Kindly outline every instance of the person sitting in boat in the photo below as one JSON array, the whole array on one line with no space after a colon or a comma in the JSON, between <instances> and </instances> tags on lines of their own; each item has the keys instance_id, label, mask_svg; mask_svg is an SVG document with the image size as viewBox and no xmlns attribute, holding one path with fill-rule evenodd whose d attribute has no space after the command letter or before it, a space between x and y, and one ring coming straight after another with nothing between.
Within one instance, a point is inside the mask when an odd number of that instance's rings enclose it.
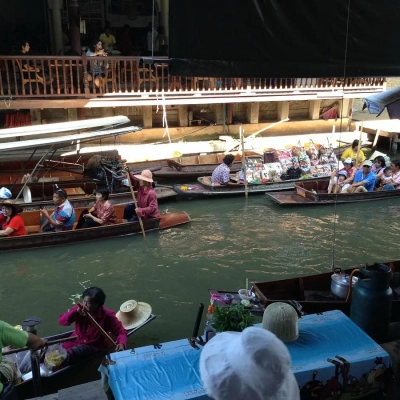
<instances>
[{"instance_id":1,"label":"person sitting in boat","mask_svg":"<svg viewBox=\"0 0 400 400\"><path fill-rule=\"evenodd\" d=\"M130 174L132 185L137 192L137 200L138 208L135 209L135 204L129 204L125 207L124 212L123 219L132 222L138 220L138 216L144 219L159 218L158 202L156 192L153 186L152 172L149 170L143 170L140 175L136 175Z\"/></svg>"},{"instance_id":2,"label":"person sitting in boat","mask_svg":"<svg viewBox=\"0 0 400 400\"><path fill-rule=\"evenodd\" d=\"M340 170L342 171L339 171L337 176L337 180L332 186L332 190L330 191L327 192L329 193L340 193L345 190L350 186L350 185L351 184L346 182L347 178L347 172L344 170Z\"/></svg>"},{"instance_id":3,"label":"person sitting in boat","mask_svg":"<svg viewBox=\"0 0 400 400\"><path fill-rule=\"evenodd\" d=\"M53 191L53 201L56 206L54 211L50 216L47 210L43 209L41 212L40 232L56 232L63 231L72 230L74 225L75 219L75 212L73 207L67 199L67 192L63 189L60 188Z\"/></svg>"},{"instance_id":4,"label":"person sitting in boat","mask_svg":"<svg viewBox=\"0 0 400 400\"><path fill-rule=\"evenodd\" d=\"M348 158L344 160L342 169L338 171L334 170L331 175L330 183L328 189L328 193L340 193L343 189L343 185L350 184L353 182L356 171L357 173L357 168L355 168L353 162L351 158ZM346 180L342 181L342 185L338 185L338 176L340 172L346 172ZM346 190L348 187L346 185Z\"/></svg>"},{"instance_id":5,"label":"person sitting in boat","mask_svg":"<svg viewBox=\"0 0 400 400\"><path fill-rule=\"evenodd\" d=\"M392 171L392 179L391 183L387 183L387 184L383 186L383 190L390 190L399 189L400 187L400 161L398 160L393 160L390 165L390 167Z\"/></svg>"},{"instance_id":6,"label":"person sitting in boat","mask_svg":"<svg viewBox=\"0 0 400 400\"><path fill-rule=\"evenodd\" d=\"M60 315L58 321L61 326L68 326L75 322L75 329L71 336L77 336L78 340L64 342L62 345L68 351L68 356L65 362L68 365L74 364L100 351L110 350L117 351L121 351L126 348L127 340L127 332L120 321L118 320L114 311L104 307L106 296L103 290L97 287L91 287L84 290L82 297L82 303L77 304L67 312ZM98 329L88 317L88 312L108 335L110 335L117 344L115 348L111 342L101 334Z\"/></svg>"},{"instance_id":7,"label":"person sitting in boat","mask_svg":"<svg viewBox=\"0 0 400 400\"><path fill-rule=\"evenodd\" d=\"M230 170L232 166L233 162L235 158L232 154L229 154L224 157L223 161L220 165L215 168L212 174L211 181L212 185L236 185L239 183L231 181L230 174Z\"/></svg>"},{"instance_id":8,"label":"person sitting in boat","mask_svg":"<svg viewBox=\"0 0 400 400\"><path fill-rule=\"evenodd\" d=\"M359 167L363 162L366 158L363 151L360 148L359 140L355 139L352 143L351 148L346 149L341 156L341 160L344 160L348 158L351 158L354 162L357 167ZM358 155L358 160L357 157L357 153ZM357 163L356 161L357 158Z\"/></svg>"},{"instance_id":9,"label":"person sitting in boat","mask_svg":"<svg viewBox=\"0 0 400 400\"><path fill-rule=\"evenodd\" d=\"M392 179L392 171L391 167L386 167L385 169L384 167L383 173L379 179L379 189L377 190L382 190L385 185L392 184L393 180Z\"/></svg>"},{"instance_id":10,"label":"person sitting in boat","mask_svg":"<svg viewBox=\"0 0 400 400\"><path fill-rule=\"evenodd\" d=\"M22 218L19 214L23 210L14 204L9 200L5 200L2 204L2 214L0 214L0 224L1 228L0 233L0 237L7 237L26 236L27 234L24 222Z\"/></svg>"},{"instance_id":11,"label":"person sitting in boat","mask_svg":"<svg viewBox=\"0 0 400 400\"><path fill-rule=\"evenodd\" d=\"M104 226L116 224L117 220L114 208L112 204L108 199L110 193L107 188L100 188L96 190L96 202L92 208L83 210L79 218L77 225L75 229L87 228L100 226Z\"/></svg>"},{"instance_id":12,"label":"person sitting in boat","mask_svg":"<svg viewBox=\"0 0 400 400\"><path fill-rule=\"evenodd\" d=\"M47 340L22 330L17 329L0 319L0 348L11 346L15 348L22 348L26 346L30 349L36 351L36 350L45 346L47 342ZM12 384L18 377L18 372L14 362L8 359L2 359L2 354L0 351L0 399L16 399L16 393L13 392L14 389Z\"/></svg>"},{"instance_id":13,"label":"person sitting in boat","mask_svg":"<svg viewBox=\"0 0 400 400\"><path fill-rule=\"evenodd\" d=\"M353 182L347 189L342 191L341 193L369 192L373 191L375 187L375 174L371 170L372 165L372 161L368 160L365 160L362 165L362 169L357 171L354 178Z\"/></svg>"},{"instance_id":14,"label":"person sitting in boat","mask_svg":"<svg viewBox=\"0 0 400 400\"><path fill-rule=\"evenodd\" d=\"M371 172L375 173L376 179L376 183L374 187L379 188L381 183L381 179L384 174L384 170L386 167L386 162L384 157L382 156L378 156L373 160L373 164L371 168Z\"/></svg>"}]
</instances>

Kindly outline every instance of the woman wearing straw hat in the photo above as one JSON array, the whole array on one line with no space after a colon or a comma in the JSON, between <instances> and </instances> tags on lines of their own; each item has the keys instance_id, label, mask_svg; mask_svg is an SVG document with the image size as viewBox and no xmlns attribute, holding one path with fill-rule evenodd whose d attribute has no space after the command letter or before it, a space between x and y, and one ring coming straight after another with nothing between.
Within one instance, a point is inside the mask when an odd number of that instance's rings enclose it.
<instances>
[{"instance_id":1,"label":"woman wearing straw hat","mask_svg":"<svg viewBox=\"0 0 400 400\"><path fill-rule=\"evenodd\" d=\"M0 216L0 222L1 228L0 233L0 237L7 237L26 236L27 234L24 222L22 218L19 214L23 210L14 204L9 200L5 200L2 204L2 213Z\"/></svg>"},{"instance_id":2,"label":"woman wearing straw hat","mask_svg":"<svg viewBox=\"0 0 400 400\"><path fill-rule=\"evenodd\" d=\"M152 184L154 182L152 178L152 172L149 170L143 170L140 175L135 175L130 173L132 184L137 191L137 200L138 208L135 209L134 203L125 207L123 219L130 221L130 222L138 220L138 216L144 219L156 218L159 216L157 196Z\"/></svg>"},{"instance_id":3,"label":"woman wearing straw hat","mask_svg":"<svg viewBox=\"0 0 400 400\"><path fill-rule=\"evenodd\" d=\"M117 318L114 311L104 307L106 296L102 289L95 287L86 288L82 295L83 302L75 305L71 310L59 316L59 324L62 326L68 326L75 322L75 330L71 336L78 336L77 340L66 342L62 344L68 353L67 364L74 364L86 358L99 351L112 349L114 346L108 339L103 336L95 325L91 321L87 314L88 312L105 332L116 337L115 342L117 345L113 351L121 351L126 348L127 340L127 333L120 321Z\"/></svg>"}]
</instances>

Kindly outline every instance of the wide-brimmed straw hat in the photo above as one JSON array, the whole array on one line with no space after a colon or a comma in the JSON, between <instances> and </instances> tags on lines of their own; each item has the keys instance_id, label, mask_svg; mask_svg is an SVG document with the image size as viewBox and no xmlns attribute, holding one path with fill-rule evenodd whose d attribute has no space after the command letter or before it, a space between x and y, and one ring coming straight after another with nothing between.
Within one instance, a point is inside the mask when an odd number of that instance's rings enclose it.
<instances>
[{"instance_id":1,"label":"wide-brimmed straw hat","mask_svg":"<svg viewBox=\"0 0 400 400\"><path fill-rule=\"evenodd\" d=\"M10 200L4 200L1 204L0 202L0 207L6 206L11 207L14 211L15 213L19 213L23 212L23 208L15 204Z\"/></svg>"},{"instance_id":2,"label":"wide-brimmed straw hat","mask_svg":"<svg viewBox=\"0 0 400 400\"><path fill-rule=\"evenodd\" d=\"M143 170L141 174L139 175L134 175L135 178L138 179L149 182L153 182L152 176L152 172L149 170Z\"/></svg>"},{"instance_id":3,"label":"wide-brimmed straw hat","mask_svg":"<svg viewBox=\"0 0 400 400\"><path fill-rule=\"evenodd\" d=\"M133 300L129 300L120 305L120 311L117 312L116 317L122 324L126 330L132 329L140 325L148 319L152 311L152 307L148 303L140 302Z\"/></svg>"}]
</instances>

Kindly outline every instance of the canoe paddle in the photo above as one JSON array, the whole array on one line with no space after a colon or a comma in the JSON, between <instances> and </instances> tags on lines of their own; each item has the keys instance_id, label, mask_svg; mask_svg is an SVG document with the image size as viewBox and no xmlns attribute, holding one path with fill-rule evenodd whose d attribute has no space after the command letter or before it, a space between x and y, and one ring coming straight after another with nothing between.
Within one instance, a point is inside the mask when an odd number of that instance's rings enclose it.
<instances>
[{"instance_id":1,"label":"canoe paddle","mask_svg":"<svg viewBox=\"0 0 400 400\"><path fill-rule=\"evenodd\" d=\"M132 186L131 177L130 179L130 174L127 170L126 174L129 185L135 208L138 208L137 202L133 187ZM138 215L137 216L139 221L143 236L145 238L146 236L143 224L142 218Z\"/></svg>"}]
</instances>

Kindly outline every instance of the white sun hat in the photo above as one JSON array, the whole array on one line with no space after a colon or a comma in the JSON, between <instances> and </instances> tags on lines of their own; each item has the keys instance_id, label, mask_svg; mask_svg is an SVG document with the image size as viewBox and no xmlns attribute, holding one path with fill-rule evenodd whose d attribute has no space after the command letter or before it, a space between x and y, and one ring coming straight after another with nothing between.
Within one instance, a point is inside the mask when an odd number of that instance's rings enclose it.
<instances>
[{"instance_id":1,"label":"white sun hat","mask_svg":"<svg viewBox=\"0 0 400 400\"><path fill-rule=\"evenodd\" d=\"M140 325L146 321L150 316L152 311L152 307L147 303L142 302L138 302L135 300L128 300L121 305L119 310L116 315L117 319L121 322L125 329L128 330L132 329Z\"/></svg>"}]
</instances>

